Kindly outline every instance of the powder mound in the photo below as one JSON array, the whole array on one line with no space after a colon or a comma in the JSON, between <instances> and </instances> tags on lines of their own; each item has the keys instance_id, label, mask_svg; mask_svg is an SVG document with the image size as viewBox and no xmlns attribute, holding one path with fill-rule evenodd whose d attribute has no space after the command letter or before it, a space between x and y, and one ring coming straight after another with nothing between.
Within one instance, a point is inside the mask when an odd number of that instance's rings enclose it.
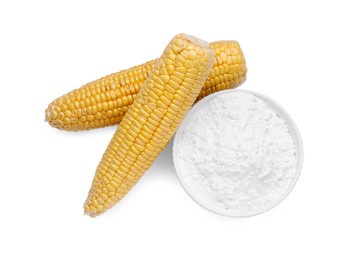
<instances>
[{"instance_id":1,"label":"powder mound","mask_svg":"<svg viewBox=\"0 0 353 260\"><path fill-rule=\"evenodd\" d=\"M250 93L239 91L232 91L225 94L217 95L209 99L193 113L187 119L180 135L175 155L179 166L178 174L185 188L194 199L202 205L211 210L229 215L245 216L260 213L273 206L285 196L295 180L297 171L296 152L295 144L286 121L277 114L270 104Z\"/></svg>"}]
</instances>

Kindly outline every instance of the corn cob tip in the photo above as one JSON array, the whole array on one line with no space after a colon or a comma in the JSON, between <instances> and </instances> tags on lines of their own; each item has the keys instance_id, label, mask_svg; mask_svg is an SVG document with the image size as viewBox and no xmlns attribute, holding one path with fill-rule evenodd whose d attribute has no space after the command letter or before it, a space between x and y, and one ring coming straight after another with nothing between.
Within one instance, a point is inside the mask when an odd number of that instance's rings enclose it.
<instances>
[{"instance_id":1,"label":"corn cob tip","mask_svg":"<svg viewBox=\"0 0 353 260\"><path fill-rule=\"evenodd\" d=\"M92 201L96 201L98 199L99 201L99 196L92 197L88 196L85 201L83 205L84 212L84 216L86 215L92 218L94 218L102 213L101 209L100 207L100 211L94 206L97 206L95 202L92 203ZM90 193L96 194L96 189L93 187L92 186L89 192Z\"/></svg>"},{"instance_id":2,"label":"corn cob tip","mask_svg":"<svg viewBox=\"0 0 353 260\"><path fill-rule=\"evenodd\" d=\"M107 194L104 193L100 188L95 186L93 184L89 191L89 194L86 199L83 206L84 211L84 215L94 218L104 213L109 209L116 204L110 199L108 199ZM119 201L125 195L119 194L115 194ZM96 175L99 174L99 169L97 169ZM121 188L120 186L120 190L124 190ZM124 183L126 183L125 180Z\"/></svg>"},{"instance_id":3,"label":"corn cob tip","mask_svg":"<svg viewBox=\"0 0 353 260\"><path fill-rule=\"evenodd\" d=\"M51 121L50 110L50 106L48 106L48 107L45 111L45 115L44 122L50 122Z\"/></svg>"},{"instance_id":4,"label":"corn cob tip","mask_svg":"<svg viewBox=\"0 0 353 260\"><path fill-rule=\"evenodd\" d=\"M87 199L85 203L84 204L84 208L83 206L84 210L84 216L86 215L93 218L97 216L95 213L90 210L89 211L89 207L87 201Z\"/></svg>"},{"instance_id":5,"label":"corn cob tip","mask_svg":"<svg viewBox=\"0 0 353 260\"><path fill-rule=\"evenodd\" d=\"M48 122L50 126L54 127L55 128L62 129L62 128L64 124L63 120L60 120L64 118L63 114L64 113L60 111L60 106L57 105L55 101L51 103L45 111L45 117L44 122Z\"/></svg>"}]
</instances>

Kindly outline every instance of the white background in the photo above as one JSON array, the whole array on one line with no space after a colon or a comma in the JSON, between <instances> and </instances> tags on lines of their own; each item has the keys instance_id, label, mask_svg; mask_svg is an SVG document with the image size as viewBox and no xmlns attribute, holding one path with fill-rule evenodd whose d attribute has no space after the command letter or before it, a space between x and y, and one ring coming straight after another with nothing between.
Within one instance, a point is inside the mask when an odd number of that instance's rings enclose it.
<instances>
[{"instance_id":1,"label":"white background","mask_svg":"<svg viewBox=\"0 0 353 260\"><path fill-rule=\"evenodd\" d=\"M0 104L1 122L0 149L1 153L0 192L0 259L272 259L352 259L353 205L353 129L352 125L353 69L352 8L349 1L213 1L209 3L189 1L110 1L31 1L0 1ZM254 217L241 219L222 217L206 211L191 200L179 183L172 163L171 146L167 148L131 192L109 212L95 219L83 215L83 205L97 165L116 127L76 133L59 131L44 123L44 110L53 99L85 83L110 73L136 65L159 56L171 38L181 31L209 41L225 39L239 40L247 60L248 79L241 88L260 92L279 102L294 118L301 133L304 145L304 163L301 176L294 190L280 205L265 213Z\"/></svg>"}]
</instances>

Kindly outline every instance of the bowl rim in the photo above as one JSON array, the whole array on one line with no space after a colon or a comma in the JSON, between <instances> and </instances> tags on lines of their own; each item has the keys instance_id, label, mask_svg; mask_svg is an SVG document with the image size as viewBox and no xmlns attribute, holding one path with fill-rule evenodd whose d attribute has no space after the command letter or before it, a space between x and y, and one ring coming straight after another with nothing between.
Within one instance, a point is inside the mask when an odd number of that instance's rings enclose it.
<instances>
[{"instance_id":1,"label":"bowl rim","mask_svg":"<svg viewBox=\"0 0 353 260\"><path fill-rule=\"evenodd\" d=\"M268 211L280 204L291 192L296 184L301 173L303 163L304 151L302 139L298 128L293 119L287 111L276 101L263 94L254 91L239 89L228 89L230 90L225 90L214 93L204 98L195 104L186 115L182 123L179 127L174 137L173 144L173 162L176 173L180 183L185 191L189 196L192 199L199 205L207 210L220 215L239 218L240 217L248 217L258 215ZM240 93L238 92L249 93L261 99L286 122L293 139L296 150L296 156L297 170L294 178L292 182L285 192L280 197L280 198L273 203L256 211L236 213L211 207L205 203L197 199L195 195L191 191L183 179L178 159L177 152L178 148L177 148L181 135L192 115L198 112L208 102L215 97L232 93Z\"/></svg>"}]
</instances>

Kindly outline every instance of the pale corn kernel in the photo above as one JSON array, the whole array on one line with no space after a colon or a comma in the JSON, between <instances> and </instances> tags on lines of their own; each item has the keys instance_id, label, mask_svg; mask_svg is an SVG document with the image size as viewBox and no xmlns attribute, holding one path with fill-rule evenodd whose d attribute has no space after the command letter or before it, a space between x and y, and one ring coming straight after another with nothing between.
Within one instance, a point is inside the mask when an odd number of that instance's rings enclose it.
<instances>
[{"instance_id":1,"label":"pale corn kernel","mask_svg":"<svg viewBox=\"0 0 353 260\"><path fill-rule=\"evenodd\" d=\"M185 78L185 77L184 75L183 79L177 77L173 75L173 76L170 77L170 80L178 84L179 85L182 83Z\"/></svg>"},{"instance_id":2,"label":"pale corn kernel","mask_svg":"<svg viewBox=\"0 0 353 260\"><path fill-rule=\"evenodd\" d=\"M174 71L174 66L170 65L169 65L165 67L167 68L166 69L168 73L168 75L172 75Z\"/></svg>"},{"instance_id":3,"label":"pale corn kernel","mask_svg":"<svg viewBox=\"0 0 353 260\"><path fill-rule=\"evenodd\" d=\"M164 83L168 83L169 79L169 75L160 75L159 77Z\"/></svg>"}]
</instances>

